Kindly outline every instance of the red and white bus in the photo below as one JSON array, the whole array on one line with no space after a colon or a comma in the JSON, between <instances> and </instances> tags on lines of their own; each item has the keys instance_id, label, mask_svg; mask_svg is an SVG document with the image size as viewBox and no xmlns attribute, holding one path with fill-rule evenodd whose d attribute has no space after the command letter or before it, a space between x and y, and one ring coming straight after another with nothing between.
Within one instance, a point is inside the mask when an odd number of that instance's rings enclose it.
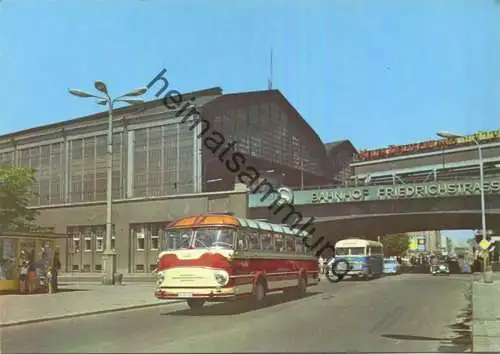
<instances>
[{"instance_id":1,"label":"red and white bus","mask_svg":"<svg viewBox=\"0 0 500 354\"><path fill-rule=\"evenodd\" d=\"M192 310L200 309L206 302L219 302L243 298L252 298L258 303L262 302L268 293L282 291L287 295L302 297L306 292L308 286L319 284L319 267L317 258L312 255L303 244L303 238L309 236L306 231L296 232L286 226L237 217L227 214L207 214L196 216L186 217L171 223L167 228L167 247L173 249L160 252L156 272L157 277L155 295L158 299L185 299Z\"/></svg>"}]
</instances>

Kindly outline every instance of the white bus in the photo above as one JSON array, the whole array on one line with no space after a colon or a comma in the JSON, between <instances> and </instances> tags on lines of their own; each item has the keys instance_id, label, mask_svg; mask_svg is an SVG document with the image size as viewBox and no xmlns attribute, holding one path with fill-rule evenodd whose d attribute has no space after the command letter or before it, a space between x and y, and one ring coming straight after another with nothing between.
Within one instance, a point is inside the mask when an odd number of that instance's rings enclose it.
<instances>
[{"instance_id":1,"label":"white bus","mask_svg":"<svg viewBox=\"0 0 500 354\"><path fill-rule=\"evenodd\" d=\"M384 258L383 251L383 246L380 242L356 238L351 238L338 241L335 246L335 260L340 265L344 261L348 268L338 273L340 280L345 275L360 277L364 279L381 276L383 273L383 262Z\"/></svg>"}]
</instances>

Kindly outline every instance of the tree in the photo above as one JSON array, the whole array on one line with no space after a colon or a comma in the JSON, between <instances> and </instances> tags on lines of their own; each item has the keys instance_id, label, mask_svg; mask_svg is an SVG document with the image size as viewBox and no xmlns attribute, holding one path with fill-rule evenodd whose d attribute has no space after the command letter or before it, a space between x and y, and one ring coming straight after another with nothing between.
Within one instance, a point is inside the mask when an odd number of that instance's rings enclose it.
<instances>
[{"instance_id":1,"label":"tree","mask_svg":"<svg viewBox=\"0 0 500 354\"><path fill-rule=\"evenodd\" d=\"M409 243L409 239L407 234L396 234L392 235L383 236L381 241L384 246L384 254L387 256L400 256L408 250Z\"/></svg>"},{"instance_id":2,"label":"tree","mask_svg":"<svg viewBox=\"0 0 500 354\"><path fill-rule=\"evenodd\" d=\"M30 202L35 195L32 191L35 180L35 170L12 166L0 166L0 230L19 231L30 231L35 229L34 221L39 213L35 210L28 208Z\"/></svg>"}]
</instances>

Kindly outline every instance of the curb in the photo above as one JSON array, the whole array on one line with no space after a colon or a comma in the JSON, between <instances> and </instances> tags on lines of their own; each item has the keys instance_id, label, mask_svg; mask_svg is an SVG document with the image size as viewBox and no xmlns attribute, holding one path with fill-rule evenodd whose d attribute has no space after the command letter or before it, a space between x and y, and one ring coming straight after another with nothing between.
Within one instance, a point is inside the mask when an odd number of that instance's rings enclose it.
<instances>
[{"instance_id":1,"label":"curb","mask_svg":"<svg viewBox=\"0 0 500 354\"><path fill-rule=\"evenodd\" d=\"M123 307L102 310L94 311L81 312L67 315L63 315L25 320L16 321L5 323L0 324L0 328L4 328L37 323L53 321L73 318L89 316L99 314L104 314L124 311L136 309L142 309L149 308L171 304L179 303L184 302L180 300L176 300L166 303L159 303L138 305L134 305Z\"/></svg>"}]
</instances>

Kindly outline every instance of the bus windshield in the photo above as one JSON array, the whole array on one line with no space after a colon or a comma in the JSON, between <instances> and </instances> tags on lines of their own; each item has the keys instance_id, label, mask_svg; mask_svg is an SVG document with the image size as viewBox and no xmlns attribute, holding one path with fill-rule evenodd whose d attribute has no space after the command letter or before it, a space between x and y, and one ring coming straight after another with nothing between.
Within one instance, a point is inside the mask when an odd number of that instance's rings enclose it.
<instances>
[{"instance_id":1,"label":"bus windshield","mask_svg":"<svg viewBox=\"0 0 500 354\"><path fill-rule=\"evenodd\" d=\"M215 248L213 247L221 248L232 249L235 232L231 229L227 228L201 228L197 229L191 229L169 230L167 234L165 249L170 250L189 248Z\"/></svg>"},{"instance_id":2,"label":"bus windshield","mask_svg":"<svg viewBox=\"0 0 500 354\"><path fill-rule=\"evenodd\" d=\"M350 248L350 255L354 256L358 256L365 255L365 248L363 247L354 247Z\"/></svg>"},{"instance_id":3,"label":"bus windshield","mask_svg":"<svg viewBox=\"0 0 500 354\"><path fill-rule=\"evenodd\" d=\"M194 234L192 240L191 246L194 248L203 248L218 247L223 248L232 249L233 247L234 230L230 229L220 229L212 228L210 229L197 229Z\"/></svg>"},{"instance_id":4,"label":"bus windshield","mask_svg":"<svg viewBox=\"0 0 500 354\"><path fill-rule=\"evenodd\" d=\"M349 248L338 248L338 247L334 250L337 252L335 252L337 256L345 256L349 255Z\"/></svg>"},{"instance_id":5,"label":"bus windshield","mask_svg":"<svg viewBox=\"0 0 500 354\"><path fill-rule=\"evenodd\" d=\"M164 246L164 250L173 250L185 248L189 247L193 232L192 230L169 230L167 233Z\"/></svg>"}]
</instances>

